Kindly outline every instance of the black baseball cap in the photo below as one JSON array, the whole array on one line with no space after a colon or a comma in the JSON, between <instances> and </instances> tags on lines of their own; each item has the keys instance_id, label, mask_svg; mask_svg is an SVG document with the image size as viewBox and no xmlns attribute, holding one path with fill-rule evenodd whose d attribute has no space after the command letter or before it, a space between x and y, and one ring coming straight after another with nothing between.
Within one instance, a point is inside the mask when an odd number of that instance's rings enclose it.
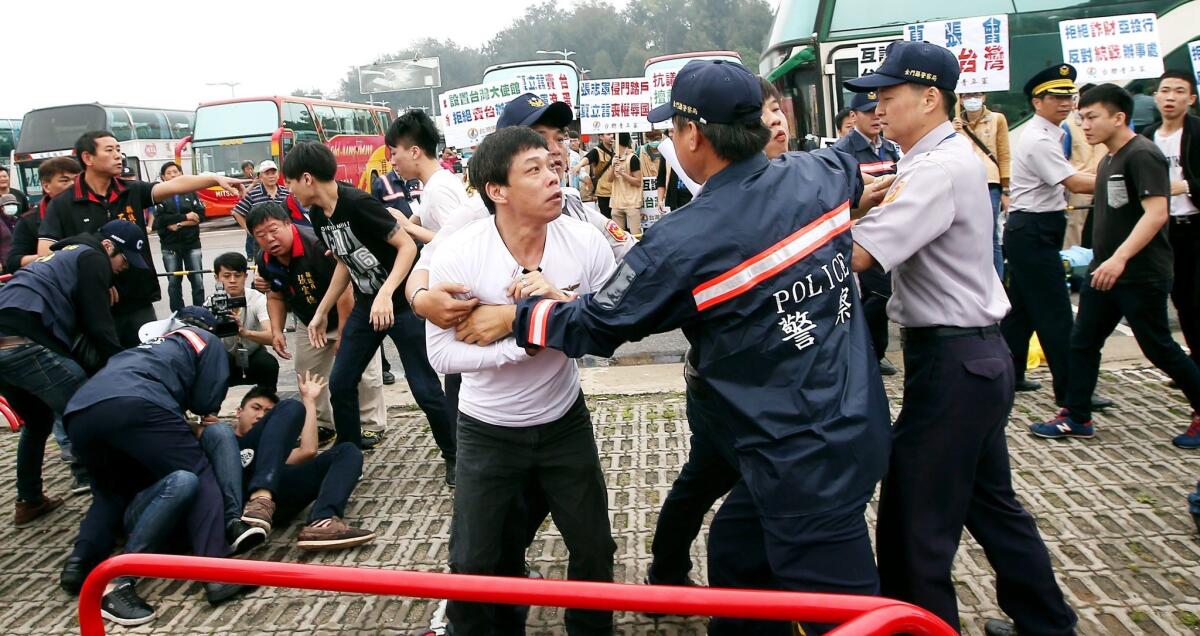
<instances>
[{"instance_id":1,"label":"black baseball cap","mask_svg":"<svg viewBox=\"0 0 1200 636\"><path fill-rule=\"evenodd\" d=\"M141 252L145 248L146 235L137 224L124 220L119 219L108 222L101 227L99 233L99 238L110 240L118 250L128 261L131 266L140 269L148 269L149 267Z\"/></svg>"},{"instance_id":2,"label":"black baseball cap","mask_svg":"<svg viewBox=\"0 0 1200 636\"><path fill-rule=\"evenodd\" d=\"M703 124L727 124L745 122L761 119L762 95L758 79L743 66L737 63L721 60L691 60L677 73L668 102L650 111L647 119L652 123L664 122L677 115L698 121Z\"/></svg>"},{"instance_id":3,"label":"black baseball cap","mask_svg":"<svg viewBox=\"0 0 1200 636\"><path fill-rule=\"evenodd\" d=\"M555 102L547 103L539 96L532 93L525 93L508 102L505 106L497 122L497 130L514 126L531 126L538 123L542 123L557 128L565 128L574 118L574 114L570 106L563 102Z\"/></svg>"},{"instance_id":4,"label":"black baseball cap","mask_svg":"<svg viewBox=\"0 0 1200 636\"><path fill-rule=\"evenodd\" d=\"M190 305L177 310L174 314L174 319L185 324L204 329L210 332L215 329L218 323L216 316L207 307L195 305Z\"/></svg>"},{"instance_id":5,"label":"black baseball cap","mask_svg":"<svg viewBox=\"0 0 1200 636\"><path fill-rule=\"evenodd\" d=\"M878 97L875 91L864 93L856 93L851 100L848 106L851 110L863 112L872 110L876 108L878 103Z\"/></svg>"},{"instance_id":6,"label":"black baseball cap","mask_svg":"<svg viewBox=\"0 0 1200 636\"><path fill-rule=\"evenodd\" d=\"M960 66L954 54L944 47L925 42L895 41L887 47L885 60L874 73L844 82L844 88L857 93L868 93L880 88L906 83L912 83L931 86L951 91L956 89L960 73Z\"/></svg>"}]
</instances>

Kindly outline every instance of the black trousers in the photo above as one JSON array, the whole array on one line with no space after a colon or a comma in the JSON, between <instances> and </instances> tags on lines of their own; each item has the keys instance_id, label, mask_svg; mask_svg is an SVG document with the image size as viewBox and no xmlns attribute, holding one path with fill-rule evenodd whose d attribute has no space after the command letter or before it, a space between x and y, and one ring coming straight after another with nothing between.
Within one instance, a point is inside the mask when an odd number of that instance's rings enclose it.
<instances>
[{"instance_id":1,"label":"black trousers","mask_svg":"<svg viewBox=\"0 0 1200 636\"><path fill-rule=\"evenodd\" d=\"M1200 214L1187 217L1171 219L1168 236L1174 252L1174 280L1171 297L1177 312L1181 330L1193 361L1200 365Z\"/></svg>"},{"instance_id":2,"label":"black trousers","mask_svg":"<svg viewBox=\"0 0 1200 636\"><path fill-rule=\"evenodd\" d=\"M1010 213L1004 231L1004 251L1008 264L1006 271L1008 279L1007 291L1012 308L1000 325L1014 362L1015 382L1024 378L1030 338L1036 331L1053 377L1055 401L1061 404L1065 398L1069 371L1068 356L1072 319L1069 291L1060 253L1065 234L1066 218L1063 212L1034 213L1015 211Z\"/></svg>"},{"instance_id":3,"label":"black trousers","mask_svg":"<svg viewBox=\"0 0 1200 636\"><path fill-rule=\"evenodd\" d=\"M1159 283L1121 283L1105 293L1086 284L1081 291L1079 312L1072 334L1070 354L1071 378L1066 405L1073 419L1083 422L1091 418L1090 397L1097 381L1103 343L1119 323L1122 317L1126 319L1141 350L1148 360L1174 380L1186 396L1194 411L1200 412L1200 369L1171 337L1167 315L1167 295L1172 283L1166 281Z\"/></svg>"},{"instance_id":4,"label":"black trousers","mask_svg":"<svg viewBox=\"0 0 1200 636\"><path fill-rule=\"evenodd\" d=\"M883 595L921 606L957 628L959 620L951 569L964 526L981 545L996 574L997 595L1001 609L1013 619L1020 634L1041 635L1072 634L1076 620L1054 578L1049 556L1032 517L1021 507L1012 488L1005 429L1013 399L1013 361L1002 338L993 329L988 333L944 339L927 339L907 330L904 343L905 381L902 409L894 425L890 467L882 488L877 529L878 561Z\"/></svg>"},{"instance_id":5,"label":"black trousers","mask_svg":"<svg viewBox=\"0 0 1200 636\"><path fill-rule=\"evenodd\" d=\"M876 263L869 269L859 274L859 281L863 295L862 302L864 313L874 349L877 358L883 358L886 353L889 341L888 328L889 321L886 311L886 306L892 294L892 287L891 276L887 273Z\"/></svg>"},{"instance_id":6,"label":"black trousers","mask_svg":"<svg viewBox=\"0 0 1200 636\"><path fill-rule=\"evenodd\" d=\"M611 197L603 197L597 196L596 199L600 212L607 218L611 218Z\"/></svg>"},{"instance_id":7,"label":"black trousers","mask_svg":"<svg viewBox=\"0 0 1200 636\"><path fill-rule=\"evenodd\" d=\"M131 348L140 345L138 331L143 324L157 320L156 312L151 304L140 308L120 313L113 314L115 328L120 345L124 348Z\"/></svg>"},{"instance_id":8,"label":"black trousers","mask_svg":"<svg viewBox=\"0 0 1200 636\"><path fill-rule=\"evenodd\" d=\"M279 371L279 364L277 359L268 351L266 346L257 348L247 356L248 365L244 368L238 365L237 356L232 353L228 354L229 368L230 373L228 382L229 386L246 385L257 385L275 391L277 387Z\"/></svg>"},{"instance_id":9,"label":"black trousers","mask_svg":"<svg viewBox=\"0 0 1200 636\"><path fill-rule=\"evenodd\" d=\"M565 416L547 424L519 428L497 426L460 414L458 434L458 468L450 542L450 568L454 573L525 575L521 572L501 572L501 559L506 536L504 526L518 502L532 483L542 493L569 550L568 579L612 582L615 545L611 535L606 488L588 410L581 394ZM524 627L517 607L475 603L449 602L447 614L455 635L498 634L523 634ZM567 634L612 634L613 626L612 611L567 610L564 614Z\"/></svg>"}]
</instances>

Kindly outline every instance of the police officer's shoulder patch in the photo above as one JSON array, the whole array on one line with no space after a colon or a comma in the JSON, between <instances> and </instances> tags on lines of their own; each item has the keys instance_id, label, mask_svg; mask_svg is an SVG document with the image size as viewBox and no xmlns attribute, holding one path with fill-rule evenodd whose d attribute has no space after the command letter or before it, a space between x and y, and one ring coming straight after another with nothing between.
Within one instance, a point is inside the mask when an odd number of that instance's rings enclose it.
<instances>
[{"instance_id":1,"label":"police officer's shoulder patch","mask_svg":"<svg viewBox=\"0 0 1200 636\"><path fill-rule=\"evenodd\" d=\"M619 242L624 242L629 240L629 235L623 230L613 221L609 220L606 225L606 232L614 239Z\"/></svg>"},{"instance_id":2,"label":"police officer's shoulder patch","mask_svg":"<svg viewBox=\"0 0 1200 636\"><path fill-rule=\"evenodd\" d=\"M897 199L909 179L905 178L894 183L885 196L880 205L886 205Z\"/></svg>"}]
</instances>

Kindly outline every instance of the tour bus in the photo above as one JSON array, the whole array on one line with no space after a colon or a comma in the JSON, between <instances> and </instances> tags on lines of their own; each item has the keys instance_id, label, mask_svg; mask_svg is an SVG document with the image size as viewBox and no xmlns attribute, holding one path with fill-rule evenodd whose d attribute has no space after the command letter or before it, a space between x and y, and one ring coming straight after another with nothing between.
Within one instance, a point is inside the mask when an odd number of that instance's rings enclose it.
<instances>
[{"instance_id":1,"label":"tour bus","mask_svg":"<svg viewBox=\"0 0 1200 636\"><path fill-rule=\"evenodd\" d=\"M10 166L12 161L12 156L19 138L22 120L11 118L0 118L0 165L5 166Z\"/></svg>"},{"instance_id":2,"label":"tour bus","mask_svg":"<svg viewBox=\"0 0 1200 636\"><path fill-rule=\"evenodd\" d=\"M518 81L521 93L530 92L537 94L548 102L561 101L567 103L577 112L578 108L580 72L576 64L568 60L535 60L494 65L485 69L481 83L486 84L495 82Z\"/></svg>"},{"instance_id":3,"label":"tour bus","mask_svg":"<svg viewBox=\"0 0 1200 636\"><path fill-rule=\"evenodd\" d=\"M269 158L282 167L283 158L295 143L310 141L323 143L331 149L338 162L336 178L368 191L375 177L391 169L384 135L391 122L391 112L387 107L296 97L269 96L224 100L201 104L196 110L194 133L182 141L179 148L190 144L193 174L212 173L235 177L242 176L241 163L250 160L255 166ZM199 192L209 217L228 215L238 200L237 195L219 188L212 188Z\"/></svg>"},{"instance_id":4,"label":"tour bus","mask_svg":"<svg viewBox=\"0 0 1200 636\"><path fill-rule=\"evenodd\" d=\"M850 96L841 83L877 66L879 55L888 43L901 39L906 24L978 16L1008 14L1011 89L987 94L989 106L1007 114L1011 127L1017 131L1033 112L1022 91L1026 79L1047 66L1063 61L1059 25L1061 21L1141 13L1157 13L1159 36L1166 68L1192 70L1187 44L1200 37L1200 0L982 0L975 2L932 0L924 2L876 2L872 0L781 0L758 70L781 90L793 134L812 146L821 137L833 137L833 118L848 103ZM1123 83L1131 90L1140 90L1155 80L1139 80Z\"/></svg>"},{"instance_id":5,"label":"tour bus","mask_svg":"<svg viewBox=\"0 0 1200 636\"><path fill-rule=\"evenodd\" d=\"M161 166L175 157L186 172L190 165L190 155L180 155L177 147L191 132L193 113L188 111L99 104L94 103L58 106L33 110L25 115L20 127L20 134L13 157L18 187L27 193L32 204L41 198L41 187L37 169L43 160L57 156L73 155L75 141L86 131L107 130L114 134L126 159L126 177L153 182L158 179Z\"/></svg>"}]
</instances>

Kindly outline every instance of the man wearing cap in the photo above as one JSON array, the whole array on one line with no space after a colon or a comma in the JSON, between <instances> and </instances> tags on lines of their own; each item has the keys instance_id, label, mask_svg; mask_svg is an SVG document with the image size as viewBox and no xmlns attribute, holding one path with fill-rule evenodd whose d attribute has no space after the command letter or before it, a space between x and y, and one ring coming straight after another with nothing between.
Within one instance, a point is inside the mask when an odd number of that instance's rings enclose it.
<instances>
[{"instance_id":1,"label":"man wearing cap","mask_svg":"<svg viewBox=\"0 0 1200 636\"><path fill-rule=\"evenodd\" d=\"M1074 109L1076 69L1068 64L1058 64L1036 74L1025 84L1024 91L1036 111L1013 150L1010 184L1010 211L1004 228L1003 249L1007 262L1008 296L1012 309L1000 325L1013 358L1016 390L1036 391L1041 384L1024 379L1030 339L1036 333L1052 374L1055 402L1061 406L1065 400L1068 383L1068 354L1073 315L1060 252L1066 230L1066 192L1089 194L1094 191L1095 175L1077 172L1064 155L1062 141L1065 134L1060 125ZM1093 399L1093 408L1108 406L1111 402Z\"/></svg>"},{"instance_id":2,"label":"man wearing cap","mask_svg":"<svg viewBox=\"0 0 1200 636\"><path fill-rule=\"evenodd\" d=\"M891 319L901 324L906 376L902 409L892 429L892 452L881 496L877 532L878 562L883 594L924 607L955 627L960 626L951 569L964 524L982 546L996 571L999 602L1022 634L1073 634L1075 619L1056 583L1047 551L1031 516L1021 507L1012 489L1005 430L1013 399L1012 360L997 325L1009 307L991 258L992 224L986 172L966 138L956 134L951 122L960 65L947 49L923 42L895 42L877 72L845 83L852 92L879 91L878 115L904 152L896 177L881 205L859 220L854 227L853 270L861 273L877 263L893 275L894 293L887 307Z\"/></svg>"},{"instance_id":3,"label":"man wearing cap","mask_svg":"<svg viewBox=\"0 0 1200 636\"><path fill-rule=\"evenodd\" d=\"M901 155L898 145L884 136L880 119L876 111L878 96L874 91L866 93L855 93L848 107L856 113L853 126L849 133L839 138L834 147L849 154L859 161L859 169L865 174L875 177L896 173L895 166ZM889 339L886 306L892 292L891 277L877 266L859 274L864 311L874 350L879 361L880 372L884 375L894 375L898 369L885 357Z\"/></svg>"},{"instance_id":4,"label":"man wearing cap","mask_svg":"<svg viewBox=\"0 0 1200 636\"><path fill-rule=\"evenodd\" d=\"M0 290L0 392L25 422L17 450L17 481L18 493L14 523L20 527L60 506L63 500L45 496L42 491L42 465L46 440L56 419L62 416L68 401L94 368L121 350L110 309L109 292L114 276L132 266L143 270L148 266L137 246L146 236L135 224L117 220L105 225L98 236L80 235L54 244L50 253L18 270ZM89 362L72 359L81 341L88 345L94 356Z\"/></svg>"},{"instance_id":5,"label":"man wearing cap","mask_svg":"<svg viewBox=\"0 0 1200 636\"><path fill-rule=\"evenodd\" d=\"M274 161L268 159L261 162L258 167L258 182L247 189L245 193L231 211L232 215L242 229L246 230L246 217L250 209L260 203L271 201L282 205L289 197L290 191L286 186L279 184L279 172L278 167ZM248 260L253 260L257 254L257 245L247 229L246 245L245 249Z\"/></svg>"},{"instance_id":6,"label":"man wearing cap","mask_svg":"<svg viewBox=\"0 0 1200 636\"><path fill-rule=\"evenodd\" d=\"M236 192L241 192L243 180L211 175L186 175L155 184L121 178L123 157L119 143L112 132L98 130L84 133L77 140L74 148L75 156L85 168L72 189L55 197L48 206L39 228L38 255L48 254L51 245L57 241L80 234L93 233L110 220L121 219L135 223L145 232L144 209L176 195L211 187L219 187ZM147 269L136 269L118 279L112 294L114 303L112 309L121 345L129 347L138 345L138 327L155 319L153 304L161 298L161 288L153 266L149 243L144 238L136 248L147 263Z\"/></svg>"},{"instance_id":7,"label":"man wearing cap","mask_svg":"<svg viewBox=\"0 0 1200 636\"><path fill-rule=\"evenodd\" d=\"M718 415L703 418L713 430L700 430L742 475L711 524L708 580L713 586L878 594L878 581L864 518L865 507L885 469L888 446L888 407L850 270L850 209L883 191L875 186L866 197L856 161L838 150L786 154L770 162L762 151L771 135L761 120L762 93L757 79L738 63L692 60L678 73L669 103L649 113L651 122L674 120L673 140L681 166L690 178L706 186L681 213L667 215L632 249L601 290L568 302L528 297L515 306L480 306L474 311L508 320L521 347L556 349L574 357L589 353L608 357L621 343L681 327L690 343L695 402ZM709 633L742 634L754 629L787 630L791 627L714 617ZM730 209L740 210L738 224L727 224Z\"/></svg>"}]
</instances>

